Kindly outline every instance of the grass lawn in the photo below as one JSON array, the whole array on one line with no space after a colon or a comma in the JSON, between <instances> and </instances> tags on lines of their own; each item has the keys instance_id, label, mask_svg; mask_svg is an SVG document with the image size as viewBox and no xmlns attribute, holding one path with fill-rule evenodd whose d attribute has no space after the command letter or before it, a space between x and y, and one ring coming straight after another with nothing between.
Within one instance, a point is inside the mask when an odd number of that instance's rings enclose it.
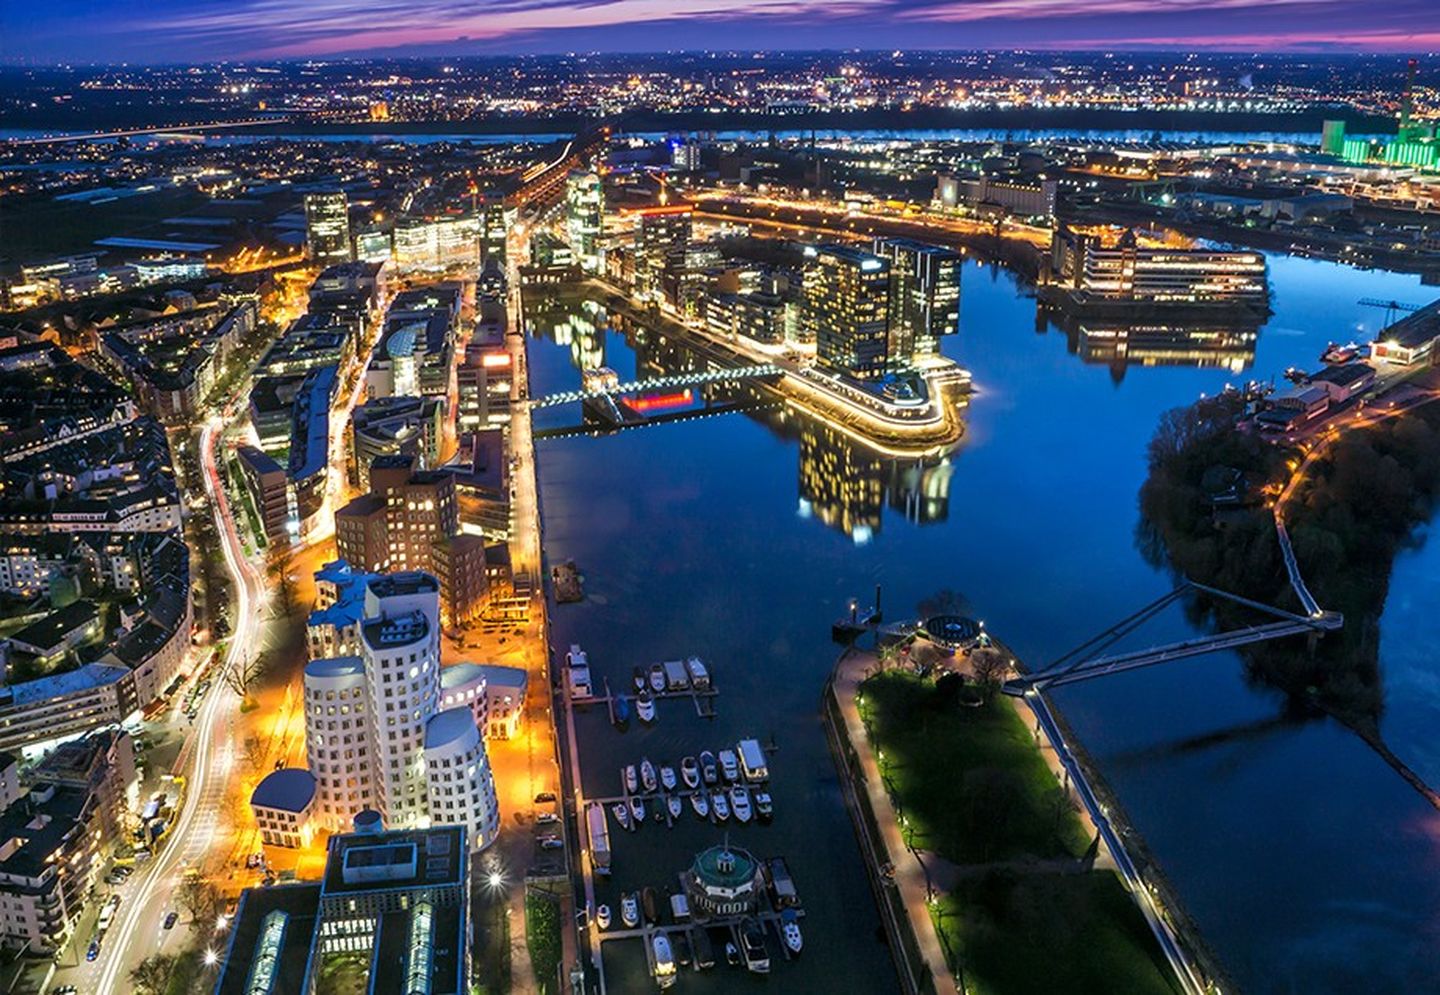
<instances>
[{"instance_id":1,"label":"grass lawn","mask_svg":"<svg viewBox=\"0 0 1440 995\"><path fill-rule=\"evenodd\" d=\"M894 669L866 680L861 689L861 711L883 758L880 765L912 830L914 846L931 850L958 864L985 863L1019 857L1060 858L1081 856L1091 841L1035 746L1032 734L1007 702L998 697L977 707L961 707L943 698L933 681Z\"/></svg>"},{"instance_id":2,"label":"grass lawn","mask_svg":"<svg viewBox=\"0 0 1440 995\"><path fill-rule=\"evenodd\" d=\"M1114 872L1097 870L1074 874L996 872L965 881L939 903L936 918L951 945L958 948L968 990L973 995L1077 995L1123 993L1127 995L1177 995L1180 991L1148 927Z\"/></svg>"},{"instance_id":3,"label":"grass lawn","mask_svg":"<svg viewBox=\"0 0 1440 995\"><path fill-rule=\"evenodd\" d=\"M1121 993L1128 995L1171 995L1179 991L1155 939L1118 877L1110 870L1087 870L1079 859L1091 844L1082 823L1046 765L1027 726L1001 697L976 707L964 707L929 680L898 670L871 677L862 685L860 707L915 847L933 851L965 868L952 889L940 900L933 916L951 952L963 969L968 992L989 995ZM1043 860L1051 863L1018 871L1012 861Z\"/></svg>"}]
</instances>

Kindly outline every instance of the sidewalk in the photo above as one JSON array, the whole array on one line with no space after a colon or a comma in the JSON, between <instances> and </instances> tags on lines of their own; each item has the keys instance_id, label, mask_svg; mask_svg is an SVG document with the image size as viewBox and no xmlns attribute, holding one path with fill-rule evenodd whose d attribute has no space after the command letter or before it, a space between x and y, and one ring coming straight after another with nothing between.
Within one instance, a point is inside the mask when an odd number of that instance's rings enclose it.
<instances>
[{"instance_id":1,"label":"sidewalk","mask_svg":"<svg viewBox=\"0 0 1440 995\"><path fill-rule=\"evenodd\" d=\"M893 881L901 896L910 928L938 995L958 994L957 986L930 916L924 874L917 861L905 846L896 814L883 784L881 772L870 745L855 699L866 671L878 665L876 657L870 652L850 650L837 663L831 688L845 724L845 733L861 764L864 783L855 787L863 790L879 827L888 862L894 867Z\"/></svg>"}]
</instances>

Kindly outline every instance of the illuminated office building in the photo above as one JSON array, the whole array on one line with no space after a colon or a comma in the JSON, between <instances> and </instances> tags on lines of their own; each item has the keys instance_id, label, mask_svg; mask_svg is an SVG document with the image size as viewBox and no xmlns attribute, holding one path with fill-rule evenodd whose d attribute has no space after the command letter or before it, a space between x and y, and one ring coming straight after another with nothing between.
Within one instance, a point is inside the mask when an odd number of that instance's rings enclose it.
<instances>
[{"instance_id":1,"label":"illuminated office building","mask_svg":"<svg viewBox=\"0 0 1440 995\"><path fill-rule=\"evenodd\" d=\"M334 263L351 261L352 257L349 228L348 201L343 191L306 194L304 201L306 224L307 250L311 259L318 263L328 265Z\"/></svg>"},{"instance_id":2,"label":"illuminated office building","mask_svg":"<svg viewBox=\"0 0 1440 995\"><path fill-rule=\"evenodd\" d=\"M481 217L482 229L482 261L487 264L493 259L502 272L506 263L506 244L509 228L513 220L514 209L507 209L503 199L487 196Z\"/></svg>"},{"instance_id":3,"label":"illuminated office building","mask_svg":"<svg viewBox=\"0 0 1440 995\"><path fill-rule=\"evenodd\" d=\"M664 295L667 273L684 267L686 250L689 244L692 226L693 206L688 204L648 206L633 213L636 219L634 259L634 287L638 296L647 299L659 299Z\"/></svg>"},{"instance_id":4,"label":"illuminated office building","mask_svg":"<svg viewBox=\"0 0 1440 995\"><path fill-rule=\"evenodd\" d=\"M393 233L393 251L396 269L402 273L421 271L439 272L453 267L478 268L480 257L481 222L476 214L435 219L410 218L397 221Z\"/></svg>"},{"instance_id":5,"label":"illuminated office building","mask_svg":"<svg viewBox=\"0 0 1440 995\"><path fill-rule=\"evenodd\" d=\"M1129 231L1113 246L1104 246L1099 239L1063 227L1052 235L1049 293L1060 295L1062 302L1083 307L1097 305L1206 306L1227 306L1263 309L1269 301L1265 259L1262 252L1139 245L1133 231Z\"/></svg>"},{"instance_id":6,"label":"illuminated office building","mask_svg":"<svg viewBox=\"0 0 1440 995\"><path fill-rule=\"evenodd\" d=\"M576 170L568 176L566 192L566 225L572 250L581 269L588 273L600 272L603 263L600 242L604 216L604 200L601 179L596 173Z\"/></svg>"},{"instance_id":7,"label":"illuminated office building","mask_svg":"<svg viewBox=\"0 0 1440 995\"><path fill-rule=\"evenodd\" d=\"M867 381L885 376L889 365L889 341L890 261L852 246L828 245L807 248L803 292L803 319L807 325L807 336L816 341L818 365L825 370Z\"/></svg>"},{"instance_id":8,"label":"illuminated office building","mask_svg":"<svg viewBox=\"0 0 1440 995\"><path fill-rule=\"evenodd\" d=\"M953 250L904 239L875 241L874 253L890 262L889 339L889 361L892 369L903 369L939 355L941 337L958 332L962 256Z\"/></svg>"}]
</instances>

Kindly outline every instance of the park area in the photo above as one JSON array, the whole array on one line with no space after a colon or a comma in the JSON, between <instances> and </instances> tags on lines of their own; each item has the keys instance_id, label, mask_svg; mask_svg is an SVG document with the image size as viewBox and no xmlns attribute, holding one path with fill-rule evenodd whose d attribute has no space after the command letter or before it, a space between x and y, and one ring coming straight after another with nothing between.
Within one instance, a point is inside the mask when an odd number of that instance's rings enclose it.
<instances>
[{"instance_id":1,"label":"park area","mask_svg":"<svg viewBox=\"0 0 1440 995\"><path fill-rule=\"evenodd\" d=\"M922 854L937 896L931 912L952 963L958 962L966 992L987 995L1110 993L1169 995L1179 990L1144 919L1113 871L1096 865L1096 849L1085 824L1047 766L1030 731L1007 699L993 692L981 695L953 674L937 680L902 670L886 670L866 679L856 700L909 848Z\"/></svg>"}]
</instances>

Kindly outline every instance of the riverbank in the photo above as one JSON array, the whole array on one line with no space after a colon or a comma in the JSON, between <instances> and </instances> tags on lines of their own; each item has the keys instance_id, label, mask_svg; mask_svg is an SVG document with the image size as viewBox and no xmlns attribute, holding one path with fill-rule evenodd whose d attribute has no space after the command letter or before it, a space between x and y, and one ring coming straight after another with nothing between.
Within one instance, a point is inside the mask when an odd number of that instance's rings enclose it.
<instances>
[{"instance_id":1,"label":"riverbank","mask_svg":"<svg viewBox=\"0 0 1440 995\"><path fill-rule=\"evenodd\" d=\"M1067 108L968 108L918 107L854 110L773 112L740 110L667 112L636 110L618 116L625 131L717 130L800 131L816 130L893 132L909 130L988 129L1029 133L1042 130L1200 132L1317 133L1325 117L1345 118L1350 134L1395 134L1394 118L1360 114L1348 109L1331 108L1299 113ZM595 122L587 114L496 114L468 120L307 123L289 120L246 130L248 134L370 135L375 134L572 134ZM18 107L6 123L10 130L29 129L58 133L86 130L111 130L159 123L180 128L184 123L182 111L171 113L166 121L155 120L168 109L151 108L143 120L120 113L76 113L57 117L54 107L32 113Z\"/></svg>"},{"instance_id":2,"label":"riverbank","mask_svg":"<svg viewBox=\"0 0 1440 995\"><path fill-rule=\"evenodd\" d=\"M927 912L925 924L908 917L919 948L926 949L927 924L968 992L1116 991L1168 993L1181 991L1143 917L1115 872L1095 833L1047 763L1027 725L1008 701L977 695L956 678L941 682L906 670L886 669L874 654L853 651L837 665L834 697L862 761L869 758L872 811L878 824L891 823L887 853L900 891L914 885L906 910Z\"/></svg>"}]
</instances>

